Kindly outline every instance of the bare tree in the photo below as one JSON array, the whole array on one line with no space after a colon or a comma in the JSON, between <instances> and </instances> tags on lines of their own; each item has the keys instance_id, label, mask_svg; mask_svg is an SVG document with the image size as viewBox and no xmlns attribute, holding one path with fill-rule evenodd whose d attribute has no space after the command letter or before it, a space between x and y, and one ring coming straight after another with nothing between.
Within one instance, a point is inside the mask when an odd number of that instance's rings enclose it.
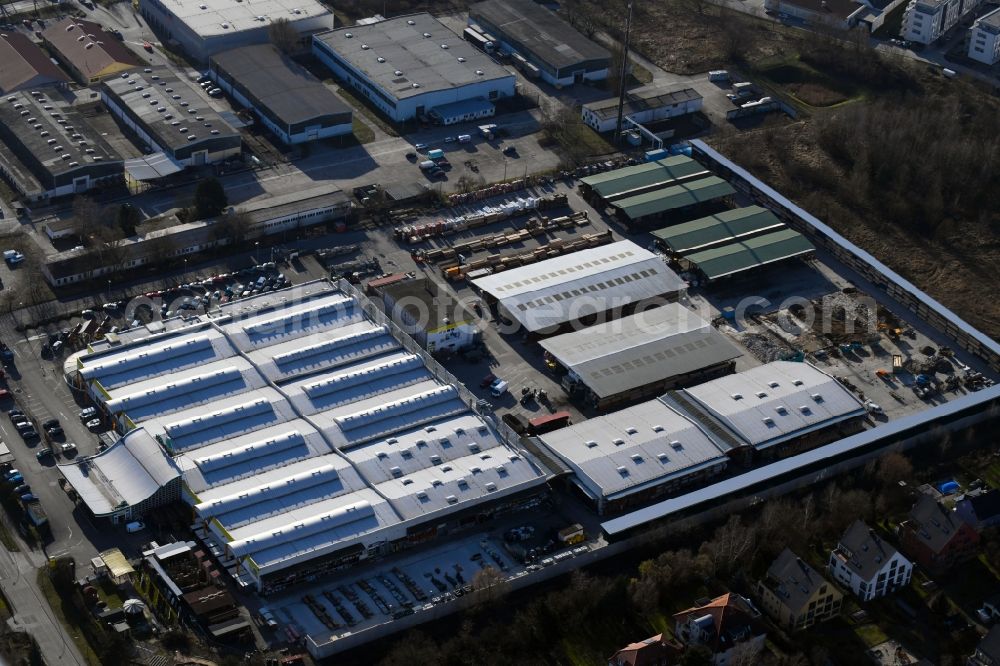
<instances>
[{"instance_id":1,"label":"bare tree","mask_svg":"<svg viewBox=\"0 0 1000 666\"><path fill-rule=\"evenodd\" d=\"M268 31L269 38L272 44L285 53L292 54L299 50L301 46L301 40L299 35L288 19L283 18L279 18L271 22Z\"/></svg>"},{"instance_id":2,"label":"bare tree","mask_svg":"<svg viewBox=\"0 0 1000 666\"><path fill-rule=\"evenodd\" d=\"M248 239L253 225L252 220L246 212L242 211L237 211L232 213L222 215L216 219L213 230L215 237L218 241L224 241L233 246L238 247L244 244Z\"/></svg>"},{"instance_id":3,"label":"bare tree","mask_svg":"<svg viewBox=\"0 0 1000 666\"><path fill-rule=\"evenodd\" d=\"M495 568L491 566L487 566L476 573L472 581L472 585L475 591L479 603L486 604L491 604L505 595L509 592L510 586L505 575Z\"/></svg>"},{"instance_id":4,"label":"bare tree","mask_svg":"<svg viewBox=\"0 0 1000 666\"><path fill-rule=\"evenodd\" d=\"M89 197L80 195L74 198L72 205L73 233L81 238L90 237L99 227L108 226L114 223L114 216L107 215L104 207Z\"/></svg>"},{"instance_id":5,"label":"bare tree","mask_svg":"<svg viewBox=\"0 0 1000 666\"><path fill-rule=\"evenodd\" d=\"M159 265L169 260L177 250L177 246L173 238L170 235L165 234L161 235L154 235L142 241L142 252L146 260L146 265Z\"/></svg>"}]
</instances>

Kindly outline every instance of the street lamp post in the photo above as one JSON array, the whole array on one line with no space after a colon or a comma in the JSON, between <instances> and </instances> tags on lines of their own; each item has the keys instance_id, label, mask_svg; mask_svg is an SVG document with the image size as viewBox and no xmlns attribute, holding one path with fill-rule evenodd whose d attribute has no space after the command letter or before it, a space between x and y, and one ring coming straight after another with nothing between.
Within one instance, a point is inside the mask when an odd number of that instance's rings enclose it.
<instances>
[{"instance_id":1,"label":"street lamp post","mask_svg":"<svg viewBox=\"0 0 1000 666\"><path fill-rule=\"evenodd\" d=\"M259 260L259 241L255 241L254 245L255 247L255 252L254 256L256 263L260 263Z\"/></svg>"}]
</instances>

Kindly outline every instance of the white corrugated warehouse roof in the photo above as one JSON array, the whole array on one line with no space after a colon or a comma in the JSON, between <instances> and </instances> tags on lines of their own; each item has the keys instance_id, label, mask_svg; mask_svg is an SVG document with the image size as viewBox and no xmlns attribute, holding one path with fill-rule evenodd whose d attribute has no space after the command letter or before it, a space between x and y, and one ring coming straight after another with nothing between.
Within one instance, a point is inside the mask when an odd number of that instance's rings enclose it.
<instances>
[{"instance_id":1,"label":"white corrugated warehouse roof","mask_svg":"<svg viewBox=\"0 0 1000 666\"><path fill-rule=\"evenodd\" d=\"M693 422L659 400L653 400L542 435L538 438L574 471L582 484L596 497L614 499L716 465L724 464L727 458L723 450Z\"/></svg>"},{"instance_id":2,"label":"white corrugated warehouse roof","mask_svg":"<svg viewBox=\"0 0 1000 666\"><path fill-rule=\"evenodd\" d=\"M98 515L110 513L123 502L133 506L153 496L156 491L182 474L173 460L163 454L158 444L145 430L140 428L130 432L112 446L95 456L59 465L60 471L78 493L83 501Z\"/></svg>"},{"instance_id":3,"label":"white corrugated warehouse roof","mask_svg":"<svg viewBox=\"0 0 1000 666\"><path fill-rule=\"evenodd\" d=\"M286 19L295 27L297 22L318 17L329 17L329 28L333 27L334 20L330 11L316 0L255 0L251 3L241 3L230 0L159 0L165 10L174 16L201 37L228 35L245 30L259 29L270 24L279 18Z\"/></svg>"},{"instance_id":4,"label":"white corrugated warehouse roof","mask_svg":"<svg viewBox=\"0 0 1000 666\"><path fill-rule=\"evenodd\" d=\"M540 345L601 398L613 395L663 379L691 372L739 357L742 352L709 323L692 311L677 303L668 303L663 306L583 329L542 340Z\"/></svg>"},{"instance_id":5,"label":"white corrugated warehouse roof","mask_svg":"<svg viewBox=\"0 0 1000 666\"><path fill-rule=\"evenodd\" d=\"M412 521L445 514L545 483L546 473L500 438L496 430L472 410L464 389L446 383L429 371L418 347L409 340L407 350L390 332L385 320L372 321L355 298L328 285L324 288L296 288L272 300L263 309L254 303L233 303L226 313L167 333L79 357L84 378L111 380L111 387L93 391L99 400L141 427L149 455L183 475L199 515L235 556L252 558L250 569L265 574L330 552L403 537ZM156 489L149 480L137 491L126 465L109 468L108 487L125 487L132 498ZM107 511L118 505L89 493ZM80 474L68 470L68 477L86 486ZM177 456L172 460L155 440Z\"/></svg>"},{"instance_id":6,"label":"white corrugated warehouse roof","mask_svg":"<svg viewBox=\"0 0 1000 666\"><path fill-rule=\"evenodd\" d=\"M777 361L704 383L678 392L687 403L718 421L731 434L744 443L760 448L770 446L819 428L866 413L862 403L832 377L811 365L800 362Z\"/></svg>"},{"instance_id":7,"label":"white corrugated warehouse roof","mask_svg":"<svg viewBox=\"0 0 1000 666\"><path fill-rule=\"evenodd\" d=\"M509 314L528 330L534 332L576 320L582 317L663 295L675 294L684 290L687 285L664 262L659 256L642 248L631 241L625 240L568 254L474 280L475 287L495 297Z\"/></svg>"}]
</instances>

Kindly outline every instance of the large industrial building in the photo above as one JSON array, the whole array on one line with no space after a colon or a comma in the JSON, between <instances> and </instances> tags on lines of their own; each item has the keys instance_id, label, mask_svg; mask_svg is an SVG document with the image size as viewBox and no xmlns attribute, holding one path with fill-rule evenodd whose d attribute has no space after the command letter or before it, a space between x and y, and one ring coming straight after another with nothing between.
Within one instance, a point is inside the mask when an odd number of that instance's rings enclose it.
<instances>
[{"instance_id":1,"label":"large industrial building","mask_svg":"<svg viewBox=\"0 0 1000 666\"><path fill-rule=\"evenodd\" d=\"M723 198L735 194L735 189L726 181L716 176L707 176L699 179L648 191L615 200L612 205L617 215L622 222L629 225L645 224L653 221L664 220L669 221L688 211L697 210L708 204L712 204Z\"/></svg>"},{"instance_id":2,"label":"large industrial building","mask_svg":"<svg viewBox=\"0 0 1000 666\"><path fill-rule=\"evenodd\" d=\"M611 205L618 200L694 180L698 180L711 174L702 164L685 155L676 155L659 160L621 168L581 178L579 189L582 196L589 202L597 207Z\"/></svg>"},{"instance_id":3,"label":"large industrial building","mask_svg":"<svg viewBox=\"0 0 1000 666\"><path fill-rule=\"evenodd\" d=\"M778 361L703 383L690 388L669 392L659 398L537 436L537 442L570 470L569 482L603 514L624 511L705 483L722 472L731 462L742 466L756 458L781 458L824 444L860 430L867 411L853 394L828 375L806 363Z\"/></svg>"},{"instance_id":4,"label":"large industrial building","mask_svg":"<svg viewBox=\"0 0 1000 666\"><path fill-rule=\"evenodd\" d=\"M162 153L178 167L196 166L215 163L240 155L242 144L240 134L194 91L188 82L181 81L169 67L160 66L129 72L102 82L101 97L107 107L148 154Z\"/></svg>"},{"instance_id":5,"label":"large industrial building","mask_svg":"<svg viewBox=\"0 0 1000 666\"><path fill-rule=\"evenodd\" d=\"M352 110L345 103L319 80L270 43L243 47L216 54L211 58L209 72L219 87L239 103L252 110L259 120L285 144L295 144L352 133Z\"/></svg>"},{"instance_id":6,"label":"large industrial building","mask_svg":"<svg viewBox=\"0 0 1000 666\"><path fill-rule=\"evenodd\" d=\"M709 430L719 443L744 456L782 457L821 445L859 431L867 413L861 402L834 378L804 362L777 361L681 390L668 392L663 399Z\"/></svg>"},{"instance_id":7,"label":"large industrial building","mask_svg":"<svg viewBox=\"0 0 1000 666\"><path fill-rule=\"evenodd\" d=\"M381 293L384 308L388 315L406 332L431 353L451 353L469 347L479 340L479 328L475 319L449 292L439 288L436 282L425 277L399 280L380 288L376 287Z\"/></svg>"},{"instance_id":8,"label":"large industrial building","mask_svg":"<svg viewBox=\"0 0 1000 666\"><path fill-rule=\"evenodd\" d=\"M674 225L652 232L658 246L665 252L674 257L679 257L744 240L775 231L786 228L785 224L770 211L759 206L751 206L724 211L717 214Z\"/></svg>"},{"instance_id":9,"label":"large industrial building","mask_svg":"<svg viewBox=\"0 0 1000 666\"><path fill-rule=\"evenodd\" d=\"M137 235L122 240L116 253L111 256L94 248L75 248L47 256L41 267L42 274L52 287L63 287L99 277L158 264L170 258L189 257L230 243L227 234L219 232L219 226L225 224L225 217L233 213L227 212L216 218L181 223L173 214L171 220L155 219L137 226ZM280 195L240 208L239 213L245 216L247 223L245 237L250 240L346 218L351 212L351 201L344 192L320 186L314 190Z\"/></svg>"},{"instance_id":10,"label":"large industrial building","mask_svg":"<svg viewBox=\"0 0 1000 666\"><path fill-rule=\"evenodd\" d=\"M793 259L811 257L815 252L815 248L810 241L801 234L786 227L745 240L735 240L727 244L690 253L679 260L681 266L698 274L705 280L710 281L736 276L752 270Z\"/></svg>"},{"instance_id":11,"label":"large industrial building","mask_svg":"<svg viewBox=\"0 0 1000 666\"><path fill-rule=\"evenodd\" d=\"M87 20L70 17L51 24L42 33L42 38L57 58L73 75L76 80L86 86L139 66L141 62L136 55L110 33L106 32L100 24Z\"/></svg>"},{"instance_id":12,"label":"large industrial building","mask_svg":"<svg viewBox=\"0 0 1000 666\"><path fill-rule=\"evenodd\" d=\"M601 411L661 394L669 389L699 383L731 372L741 351L709 323L692 311L677 303L669 303L657 308L644 310L623 318L545 339L540 343L546 352L566 373L562 378L562 386L571 395L580 396L585 404Z\"/></svg>"},{"instance_id":13,"label":"large industrial building","mask_svg":"<svg viewBox=\"0 0 1000 666\"><path fill-rule=\"evenodd\" d=\"M37 90L42 91L46 88L67 86L70 78L32 41L23 33L12 31L0 36L0 94L6 95L21 90Z\"/></svg>"},{"instance_id":14,"label":"large industrial building","mask_svg":"<svg viewBox=\"0 0 1000 666\"><path fill-rule=\"evenodd\" d=\"M276 20L283 19L305 40L312 33L332 29L335 24L333 13L318 0L256 0L249 2L238 0L139 0L140 13L165 42L174 41L198 62L205 62L213 54L243 46L270 42L269 28Z\"/></svg>"},{"instance_id":15,"label":"large industrial building","mask_svg":"<svg viewBox=\"0 0 1000 666\"><path fill-rule=\"evenodd\" d=\"M587 38L552 11L532 0L488 0L469 7L469 23L489 35L502 51L511 54L515 60L524 60L522 68L555 86L566 86L585 81L595 81L607 78L612 56L608 50Z\"/></svg>"},{"instance_id":16,"label":"large industrial building","mask_svg":"<svg viewBox=\"0 0 1000 666\"><path fill-rule=\"evenodd\" d=\"M601 514L618 512L645 503L716 476L724 470L729 462L725 447L718 444L695 422L660 400L653 400L542 435L537 439L571 470L573 487L592 503Z\"/></svg>"},{"instance_id":17,"label":"large industrial building","mask_svg":"<svg viewBox=\"0 0 1000 666\"><path fill-rule=\"evenodd\" d=\"M170 319L153 329L130 331L67 360L67 377L85 390L120 431L143 432L158 443L157 454L181 469L185 497L197 516L195 533L239 583L268 594L344 566L394 552L485 521L501 513L535 505L546 493L547 473L494 426L495 418L478 413L475 398L348 285L320 281L223 305L210 321ZM65 474L86 502L103 488L132 488L131 466L106 466L101 477ZM98 500L88 506L95 515L119 518L122 509ZM101 455L115 455L121 441Z\"/></svg>"},{"instance_id":18,"label":"large industrial building","mask_svg":"<svg viewBox=\"0 0 1000 666\"><path fill-rule=\"evenodd\" d=\"M702 109L703 97L692 88L665 90L659 86L649 86L627 92L625 98L624 117L643 125L694 113ZM601 133L614 131L617 126L619 99L618 97L582 104L582 118L584 123ZM625 125L622 130L627 130L629 125Z\"/></svg>"},{"instance_id":19,"label":"large industrial building","mask_svg":"<svg viewBox=\"0 0 1000 666\"><path fill-rule=\"evenodd\" d=\"M470 106L463 115L450 111L446 114L450 122L481 117L492 113L492 103L501 98L514 96L516 77L426 12L366 24L337 29L313 36L313 52L339 79L387 116L397 122L433 115L435 109L451 105Z\"/></svg>"},{"instance_id":20,"label":"large industrial building","mask_svg":"<svg viewBox=\"0 0 1000 666\"><path fill-rule=\"evenodd\" d=\"M21 91L6 96L0 100L0 174L28 201L41 201L54 197L76 194L106 185L123 184L123 158L92 128L77 110L39 91Z\"/></svg>"},{"instance_id":21,"label":"large industrial building","mask_svg":"<svg viewBox=\"0 0 1000 666\"><path fill-rule=\"evenodd\" d=\"M482 293L490 303L495 303L501 316L516 323L527 332L536 334L556 332L561 326L579 322L590 323L601 317L612 319L648 303L677 300L686 290L686 284L656 255L630 241L618 242L583 250L483 277L472 282L474 289Z\"/></svg>"}]
</instances>

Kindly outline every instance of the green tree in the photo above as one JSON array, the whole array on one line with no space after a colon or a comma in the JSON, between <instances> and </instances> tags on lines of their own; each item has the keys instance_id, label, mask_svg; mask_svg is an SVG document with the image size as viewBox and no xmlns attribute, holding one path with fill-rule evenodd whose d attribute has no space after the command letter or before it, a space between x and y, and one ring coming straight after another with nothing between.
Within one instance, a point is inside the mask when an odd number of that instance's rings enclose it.
<instances>
[{"instance_id":1,"label":"green tree","mask_svg":"<svg viewBox=\"0 0 1000 666\"><path fill-rule=\"evenodd\" d=\"M228 199L221 183L212 176L200 181L195 191L194 198L195 219L204 219L217 216L228 206Z\"/></svg>"}]
</instances>

